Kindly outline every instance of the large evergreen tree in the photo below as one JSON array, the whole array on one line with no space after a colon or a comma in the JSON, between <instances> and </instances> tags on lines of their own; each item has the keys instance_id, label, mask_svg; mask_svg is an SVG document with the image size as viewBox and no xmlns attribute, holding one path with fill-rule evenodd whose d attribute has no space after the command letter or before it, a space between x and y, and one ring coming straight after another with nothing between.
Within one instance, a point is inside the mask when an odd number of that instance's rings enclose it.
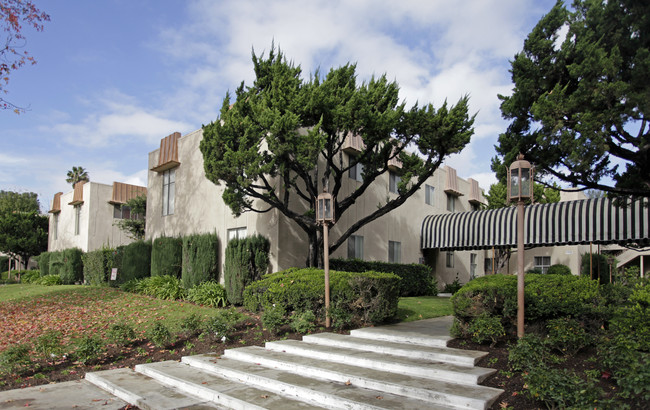
<instances>
[{"instance_id":1,"label":"large evergreen tree","mask_svg":"<svg viewBox=\"0 0 650 410\"><path fill-rule=\"evenodd\" d=\"M461 151L470 140L474 118L468 115L468 98L464 97L454 106L443 105L437 110L431 104L406 108L405 103L399 101L399 85L383 76L358 85L355 65L349 64L331 70L324 78L317 72L307 80L301 79L301 69L285 59L280 51L272 48L267 58L252 55L256 78L252 86L242 85L236 90L234 103L226 96L218 119L205 127L200 147L203 154L206 176L215 183L225 185L223 198L236 216L246 211L261 212L277 209L307 233L310 243L308 264L316 265L318 261L318 231L313 208L324 181L335 198L335 214L339 217L351 208L377 178L388 173L390 160L399 159L403 165L397 195L387 199L368 214L362 216L330 244L330 253L338 248L355 231L403 204L433 173L448 155ZM362 136L365 147L359 155L345 159L342 150L346 135ZM363 167L361 184L343 190L349 170L359 164Z\"/></svg>"},{"instance_id":2,"label":"large evergreen tree","mask_svg":"<svg viewBox=\"0 0 650 410\"><path fill-rule=\"evenodd\" d=\"M36 193L19 193L8 191L0 191L0 251L14 257L20 257L26 269L30 257L39 254L47 249L48 227L48 217L40 214L38 199Z\"/></svg>"},{"instance_id":3,"label":"large evergreen tree","mask_svg":"<svg viewBox=\"0 0 650 410\"><path fill-rule=\"evenodd\" d=\"M650 196L650 125L646 116L650 107L650 2L634 0L576 0L570 10L560 1L539 22L525 41L523 49L510 64L515 89L511 97L500 96L503 117L511 121L507 131L500 136L493 167L502 181L508 166L520 151L536 166L537 172L555 177L576 186L606 191L616 194ZM614 180L613 185L606 182L608 177Z\"/></svg>"}]
</instances>

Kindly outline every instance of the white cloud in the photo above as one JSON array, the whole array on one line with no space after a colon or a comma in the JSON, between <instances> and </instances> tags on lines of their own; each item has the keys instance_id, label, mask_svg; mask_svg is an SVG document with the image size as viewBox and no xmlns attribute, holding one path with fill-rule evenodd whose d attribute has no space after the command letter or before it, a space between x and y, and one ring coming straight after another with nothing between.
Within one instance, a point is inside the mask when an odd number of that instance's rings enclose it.
<instances>
[{"instance_id":1,"label":"white cloud","mask_svg":"<svg viewBox=\"0 0 650 410\"><path fill-rule=\"evenodd\" d=\"M469 178L475 179L478 183L480 188L484 189L485 193L487 193L489 189L492 184L496 184L498 181L494 172L482 172L482 173L478 173L470 175Z\"/></svg>"}]
</instances>

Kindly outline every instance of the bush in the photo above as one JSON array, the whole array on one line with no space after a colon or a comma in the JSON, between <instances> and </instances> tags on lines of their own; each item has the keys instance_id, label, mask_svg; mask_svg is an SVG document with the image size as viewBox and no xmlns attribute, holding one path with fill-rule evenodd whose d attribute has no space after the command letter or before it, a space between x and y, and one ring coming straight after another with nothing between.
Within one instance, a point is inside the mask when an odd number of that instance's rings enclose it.
<instances>
[{"instance_id":1,"label":"bush","mask_svg":"<svg viewBox=\"0 0 650 410\"><path fill-rule=\"evenodd\" d=\"M617 382L622 396L628 398L632 396L637 396L645 401L650 400L650 353L638 351L639 343L625 334L618 334L610 333L602 338L598 346L598 358L604 369L609 370Z\"/></svg>"},{"instance_id":2,"label":"bush","mask_svg":"<svg viewBox=\"0 0 650 410\"><path fill-rule=\"evenodd\" d=\"M139 240L123 247L123 251L121 257L121 273L118 269L117 283L123 283L133 279L142 279L150 276L151 266L151 242Z\"/></svg>"},{"instance_id":3,"label":"bush","mask_svg":"<svg viewBox=\"0 0 650 410\"><path fill-rule=\"evenodd\" d=\"M546 273L548 274L567 275L571 275L572 273L569 267L565 265L561 264L556 264L549 266L549 267Z\"/></svg>"},{"instance_id":4,"label":"bush","mask_svg":"<svg viewBox=\"0 0 650 410\"><path fill-rule=\"evenodd\" d=\"M433 295L437 295L437 282L431 268L429 266L421 264L403 264L374 261L365 261L357 259L346 260L344 259L330 259L330 268L337 271L356 272L374 271L379 272L392 273L404 279L400 283L400 296L405 297L414 296Z\"/></svg>"},{"instance_id":5,"label":"bush","mask_svg":"<svg viewBox=\"0 0 650 410\"><path fill-rule=\"evenodd\" d=\"M577 321L568 317L560 318L549 320L547 324L548 336L547 341L550 347L558 351L566 356L570 356L574 355L589 344L591 339L582 325Z\"/></svg>"},{"instance_id":6,"label":"bush","mask_svg":"<svg viewBox=\"0 0 650 410\"><path fill-rule=\"evenodd\" d=\"M54 358L60 354L63 348L62 341L62 336L61 332L57 331L50 330L38 337L36 339L34 343L34 349L45 361L50 361Z\"/></svg>"},{"instance_id":7,"label":"bush","mask_svg":"<svg viewBox=\"0 0 650 410\"><path fill-rule=\"evenodd\" d=\"M146 333L147 338L157 347L162 348L166 346L172 342L172 335L168 328L161 322L157 322L147 330Z\"/></svg>"},{"instance_id":8,"label":"bush","mask_svg":"<svg viewBox=\"0 0 650 410\"><path fill-rule=\"evenodd\" d=\"M290 326L293 331L300 333L309 333L316 329L316 317L312 311L305 311L300 313L295 313L291 318Z\"/></svg>"},{"instance_id":9,"label":"bush","mask_svg":"<svg viewBox=\"0 0 650 410\"><path fill-rule=\"evenodd\" d=\"M159 237L154 240L152 244L151 257L151 276L164 276L168 275L181 278L182 268L182 262L183 242L181 238L165 237Z\"/></svg>"},{"instance_id":10,"label":"bush","mask_svg":"<svg viewBox=\"0 0 650 410\"><path fill-rule=\"evenodd\" d=\"M610 329L617 335L624 335L629 338L636 345L635 349L646 352L650 352L650 284L644 282L636 285L629 298L628 304L620 307L615 311L614 316L610 322Z\"/></svg>"},{"instance_id":11,"label":"bush","mask_svg":"<svg viewBox=\"0 0 650 410\"><path fill-rule=\"evenodd\" d=\"M43 276L37 280L33 283L36 284L46 286L51 286L62 285L63 283L61 279L58 275L54 275L50 274L51 275Z\"/></svg>"},{"instance_id":12,"label":"bush","mask_svg":"<svg viewBox=\"0 0 650 410\"><path fill-rule=\"evenodd\" d=\"M260 279L268 271L269 260L268 256L270 245L269 240L259 234L241 239L234 239L229 241L225 253L224 277L228 300L231 304L240 305L243 303L243 292L246 285Z\"/></svg>"},{"instance_id":13,"label":"bush","mask_svg":"<svg viewBox=\"0 0 650 410\"><path fill-rule=\"evenodd\" d=\"M214 307L225 307L227 302L227 296L225 288L219 284L213 281L208 281L193 287L187 293L187 300L200 305L204 305Z\"/></svg>"},{"instance_id":14,"label":"bush","mask_svg":"<svg viewBox=\"0 0 650 410\"><path fill-rule=\"evenodd\" d=\"M32 363L29 352L30 350L30 346L26 344L21 344L17 345L12 345L0 353L0 369L2 373L6 375L17 374L21 374L31 368Z\"/></svg>"},{"instance_id":15,"label":"bush","mask_svg":"<svg viewBox=\"0 0 650 410\"><path fill-rule=\"evenodd\" d=\"M86 364L98 358L104 352L105 348L103 341L97 336L84 336L76 343L76 348L74 354L78 361L84 364Z\"/></svg>"},{"instance_id":16,"label":"bush","mask_svg":"<svg viewBox=\"0 0 650 410\"><path fill-rule=\"evenodd\" d=\"M85 284L94 285L101 285L109 283L113 263L116 250L111 248L103 248L97 250L85 253L82 257L83 265L83 275Z\"/></svg>"},{"instance_id":17,"label":"bush","mask_svg":"<svg viewBox=\"0 0 650 410\"><path fill-rule=\"evenodd\" d=\"M595 404L603 393L597 388L594 382L587 382L574 373L563 369L557 369L542 367L535 367L523 375L525 383L528 385L527 394L533 399L540 400L545 403L548 408L596 408Z\"/></svg>"},{"instance_id":18,"label":"bush","mask_svg":"<svg viewBox=\"0 0 650 410\"><path fill-rule=\"evenodd\" d=\"M196 313L192 313L192 314L180 320L180 327L181 331L187 333L194 334L202 328L203 322L202 318Z\"/></svg>"},{"instance_id":19,"label":"bush","mask_svg":"<svg viewBox=\"0 0 650 410\"><path fill-rule=\"evenodd\" d=\"M204 331L219 340L223 342L230 340L238 324L244 320L245 316L233 309L224 309L219 311L205 322Z\"/></svg>"},{"instance_id":20,"label":"bush","mask_svg":"<svg viewBox=\"0 0 650 410\"><path fill-rule=\"evenodd\" d=\"M30 284L35 282L40 279L41 275L39 270L28 270L26 271L13 271L12 274L20 277L20 281L21 283Z\"/></svg>"},{"instance_id":21,"label":"bush","mask_svg":"<svg viewBox=\"0 0 650 410\"><path fill-rule=\"evenodd\" d=\"M498 339L504 336L505 334L504 328L499 317L489 316L488 312L486 312L471 320L468 327L468 332L472 341L481 344L485 341L491 341L491 347L497 344Z\"/></svg>"},{"instance_id":22,"label":"bush","mask_svg":"<svg viewBox=\"0 0 650 410\"><path fill-rule=\"evenodd\" d=\"M125 346L130 344L136 339L136 335L135 330L131 326L127 324L123 324L115 323L109 329L107 333L109 340L119 346Z\"/></svg>"},{"instance_id":23,"label":"bush","mask_svg":"<svg viewBox=\"0 0 650 410\"><path fill-rule=\"evenodd\" d=\"M168 276L160 276L150 277L137 281L135 285L135 291L142 294L164 300L175 300L184 299L185 295L185 291L179 279L173 276L166 275Z\"/></svg>"},{"instance_id":24,"label":"bush","mask_svg":"<svg viewBox=\"0 0 650 410\"><path fill-rule=\"evenodd\" d=\"M444 289L443 290L444 293L449 293L453 295L457 293L462 287L463 286L460 282L457 276L453 282L445 285Z\"/></svg>"},{"instance_id":25,"label":"bush","mask_svg":"<svg viewBox=\"0 0 650 410\"><path fill-rule=\"evenodd\" d=\"M50 255L52 254L49 252L43 252L36 258L37 260L38 266L42 276L50 275L49 271ZM0 267L1 267L5 265L1 263L1 256L0 259Z\"/></svg>"},{"instance_id":26,"label":"bush","mask_svg":"<svg viewBox=\"0 0 650 410\"><path fill-rule=\"evenodd\" d=\"M61 251L57 251L55 252L50 252L49 259L49 266L47 270L49 273L49 275L54 275L59 276L63 268L64 261L63 252Z\"/></svg>"},{"instance_id":27,"label":"bush","mask_svg":"<svg viewBox=\"0 0 650 410\"><path fill-rule=\"evenodd\" d=\"M182 243L182 282L185 289L189 289L204 282L211 280L219 282L218 249L218 238L216 234L210 234L192 235L184 237Z\"/></svg>"},{"instance_id":28,"label":"bush","mask_svg":"<svg viewBox=\"0 0 650 410\"><path fill-rule=\"evenodd\" d=\"M83 251L78 248L69 248L61 251L63 262L58 275L60 276L63 284L70 284L81 283L83 280L83 264L82 259Z\"/></svg>"},{"instance_id":29,"label":"bush","mask_svg":"<svg viewBox=\"0 0 650 410\"><path fill-rule=\"evenodd\" d=\"M508 358L511 368L516 371L527 372L539 366L544 366L547 360L551 355L549 349L544 340L537 335L529 333L518 339L516 344L509 349L509 354Z\"/></svg>"},{"instance_id":30,"label":"bush","mask_svg":"<svg viewBox=\"0 0 650 410\"><path fill-rule=\"evenodd\" d=\"M282 306L278 304L277 305L266 305L261 316L261 320L263 327L270 331L271 333L276 334L280 331L281 327L287 323L287 314L286 309Z\"/></svg>"},{"instance_id":31,"label":"bush","mask_svg":"<svg viewBox=\"0 0 650 410\"><path fill-rule=\"evenodd\" d=\"M366 272L361 273L330 271L330 288L331 300L335 301L336 309L341 309L352 318L350 322L365 323L379 323L396 316L399 297L399 276L390 273ZM261 280L248 285L244 292L244 306L251 311L257 311L263 306L276 304L283 307L288 311L313 311L317 317L324 318L324 274L322 270L311 268L302 269L292 268L287 270L267 275Z\"/></svg>"},{"instance_id":32,"label":"bush","mask_svg":"<svg viewBox=\"0 0 650 410\"><path fill-rule=\"evenodd\" d=\"M581 262L581 275L589 278L593 277L594 280L598 280L602 283L609 283L609 267L607 257L602 254L594 254L586 253L582 255ZM612 265L612 272L616 271L616 261ZM592 272L590 275L590 259L592 262Z\"/></svg>"}]
</instances>

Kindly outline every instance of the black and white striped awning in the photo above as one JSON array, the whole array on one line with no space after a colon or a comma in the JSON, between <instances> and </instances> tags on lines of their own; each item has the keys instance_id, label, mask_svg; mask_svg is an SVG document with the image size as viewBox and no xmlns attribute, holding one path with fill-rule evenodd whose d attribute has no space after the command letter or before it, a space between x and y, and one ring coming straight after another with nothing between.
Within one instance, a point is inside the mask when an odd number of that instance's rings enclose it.
<instances>
[{"instance_id":1,"label":"black and white striped awning","mask_svg":"<svg viewBox=\"0 0 650 410\"><path fill-rule=\"evenodd\" d=\"M650 207L648 198L630 202L626 207L617 206L612 199L603 198L530 205L525 208L524 221L524 238L526 247L597 243L650 243ZM459 250L484 249L516 246L516 207L470 212L432 215L426 217L422 225L421 236L421 249Z\"/></svg>"}]
</instances>

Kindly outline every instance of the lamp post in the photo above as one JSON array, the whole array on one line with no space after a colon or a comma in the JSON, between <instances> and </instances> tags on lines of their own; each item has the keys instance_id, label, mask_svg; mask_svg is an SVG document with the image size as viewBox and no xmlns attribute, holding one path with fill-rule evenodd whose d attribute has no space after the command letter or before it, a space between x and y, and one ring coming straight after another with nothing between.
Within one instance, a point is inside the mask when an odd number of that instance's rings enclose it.
<instances>
[{"instance_id":1,"label":"lamp post","mask_svg":"<svg viewBox=\"0 0 650 410\"><path fill-rule=\"evenodd\" d=\"M611 255L608 255L607 259L609 267L609 282L611 285L612 281L612 266L614 261L614 257L610 254Z\"/></svg>"},{"instance_id":2,"label":"lamp post","mask_svg":"<svg viewBox=\"0 0 650 410\"><path fill-rule=\"evenodd\" d=\"M518 269L517 292L517 303L518 307L517 320L517 334L519 338L524 337L524 201L527 199L533 199L533 170L530 162L526 161L521 152L515 161L510 165L508 176L508 200L517 202L517 251Z\"/></svg>"},{"instance_id":3,"label":"lamp post","mask_svg":"<svg viewBox=\"0 0 650 410\"><path fill-rule=\"evenodd\" d=\"M318 223L323 225L323 238L324 250L323 259L325 283L325 301L326 315L325 324L326 328L330 328L331 324L330 311L329 313L330 303L329 268L329 251L328 228L328 224L334 222L334 199L331 194L327 190L327 186L325 183L323 191L317 198L316 211L316 219Z\"/></svg>"}]
</instances>

